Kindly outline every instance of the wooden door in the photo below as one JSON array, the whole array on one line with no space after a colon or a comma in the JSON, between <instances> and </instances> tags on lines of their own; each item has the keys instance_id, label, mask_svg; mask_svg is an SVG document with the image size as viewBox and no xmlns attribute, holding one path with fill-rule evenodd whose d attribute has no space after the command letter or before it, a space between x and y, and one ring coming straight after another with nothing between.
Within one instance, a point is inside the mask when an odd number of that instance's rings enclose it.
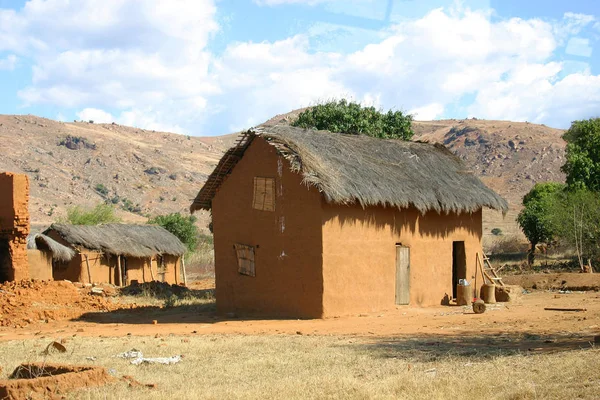
<instances>
[{"instance_id":1,"label":"wooden door","mask_svg":"<svg viewBox=\"0 0 600 400\"><path fill-rule=\"evenodd\" d=\"M395 304L400 305L405 305L409 304L410 298L410 249L407 247L397 245L396 248L396 283Z\"/></svg>"}]
</instances>

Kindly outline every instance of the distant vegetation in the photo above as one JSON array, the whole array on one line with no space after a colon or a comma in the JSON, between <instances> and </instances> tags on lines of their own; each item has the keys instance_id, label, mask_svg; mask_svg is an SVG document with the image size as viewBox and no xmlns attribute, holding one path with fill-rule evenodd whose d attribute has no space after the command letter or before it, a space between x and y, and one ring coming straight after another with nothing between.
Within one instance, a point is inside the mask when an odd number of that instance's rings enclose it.
<instances>
[{"instance_id":1,"label":"distant vegetation","mask_svg":"<svg viewBox=\"0 0 600 400\"><path fill-rule=\"evenodd\" d=\"M558 242L566 245L575 251L581 269L585 270L586 262L600 262L600 118L581 121L575 121L562 138L567 142L566 153L566 162L561 169L567 174L566 184L550 182L535 185L523 199L523 209L518 217L518 223L531 244L528 260L533 263L536 244L552 244Z\"/></svg>"},{"instance_id":2,"label":"distant vegetation","mask_svg":"<svg viewBox=\"0 0 600 400\"><path fill-rule=\"evenodd\" d=\"M107 196L109 192L109 189L104 185L100 183L95 186L95 191L103 196Z\"/></svg>"},{"instance_id":3,"label":"distant vegetation","mask_svg":"<svg viewBox=\"0 0 600 400\"><path fill-rule=\"evenodd\" d=\"M77 225L96 225L104 223L114 223L122 221L115 214L115 209L111 206L107 204L99 204L91 209L86 209L78 206L72 207L67 209L67 217L59 219L59 222Z\"/></svg>"},{"instance_id":4,"label":"distant vegetation","mask_svg":"<svg viewBox=\"0 0 600 400\"><path fill-rule=\"evenodd\" d=\"M300 114L297 120L292 122L292 126L351 134L363 134L377 138L410 140L414 133L412 129L412 116L396 111L383 112L373 107L366 107L354 102L343 99L341 100L324 102L311 107Z\"/></svg>"}]
</instances>

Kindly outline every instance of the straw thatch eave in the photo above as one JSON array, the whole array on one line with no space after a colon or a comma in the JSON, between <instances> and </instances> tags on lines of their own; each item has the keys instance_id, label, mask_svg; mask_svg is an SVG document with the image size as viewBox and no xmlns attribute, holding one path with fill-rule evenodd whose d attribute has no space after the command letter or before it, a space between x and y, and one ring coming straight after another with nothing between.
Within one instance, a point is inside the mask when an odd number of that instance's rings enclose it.
<instances>
[{"instance_id":1,"label":"straw thatch eave","mask_svg":"<svg viewBox=\"0 0 600 400\"><path fill-rule=\"evenodd\" d=\"M53 239L43 234L30 234L27 238L27 249L44 250L50 251L54 260L66 262L70 261L75 255L75 251L72 249L59 243Z\"/></svg>"},{"instance_id":2,"label":"straw thatch eave","mask_svg":"<svg viewBox=\"0 0 600 400\"><path fill-rule=\"evenodd\" d=\"M221 183L232 170L252 141L260 138L276 148L279 154L289 161L292 170L300 174L306 184L317 188L328 202L342 205L359 204L363 207L376 206L391 206L401 208L414 207L423 213L432 210L438 212L474 212L484 207L507 212L508 203L493 191L485 186L477 177L467 170L462 162L442 145L408 141L376 139L362 135L349 135L302 129L282 125L254 129L244 133L243 149L238 145L228 151L199 193L191 207L191 211L210 208L212 199ZM227 158L232 154L236 154L236 159Z\"/></svg>"},{"instance_id":3,"label":"straw thatch eave","mask_svg":"<svg viewBox=\"0 0 600 400\"><path fill-rule=\"evenodd\" d=\"M56 232L60 237L72 246L101 252L108 254L142 258L147 258L159 255L165 255L182 256L186 250L185 245L174 235L162 227L155 225L111 224L98 225L94 226L61 224L53 224L45 233L52 231Z\"/></svg>"}]
</instances>

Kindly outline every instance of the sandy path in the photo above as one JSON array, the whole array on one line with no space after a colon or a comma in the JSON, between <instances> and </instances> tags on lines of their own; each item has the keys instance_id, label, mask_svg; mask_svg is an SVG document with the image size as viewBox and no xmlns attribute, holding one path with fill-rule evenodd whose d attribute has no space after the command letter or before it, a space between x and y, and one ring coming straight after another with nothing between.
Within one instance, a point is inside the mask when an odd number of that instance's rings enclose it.
<instances>
[{"instance_id":1,"label":"sandy path","mask_svg":"<svg viewBox=\"0 0 600 400\"><path fill-rule=\"evenodd\" d=\"M171 309L146 308L89 315L84 321L55 321L45 324L38 324L19 329L0 328L0 340L8 340L44 336L54 337L81 336L121 336L217 334L269 334L344 335L372 337L447 335L453 336L495 334L526 334L589 337L600 334L600 292L561 294L550 292L535 292L523 296L515 303L501 303L489 306L484 314L476 315L469 308L457 307L435 307L421 308L401 307L385 312L319 320L245 319L224 319L209 313L193 313L184 307L175 307ZM585 312L544 311L544 307L587 308ZM153 320L158 322L155 326Z\"/></svg>"}]
</instances>

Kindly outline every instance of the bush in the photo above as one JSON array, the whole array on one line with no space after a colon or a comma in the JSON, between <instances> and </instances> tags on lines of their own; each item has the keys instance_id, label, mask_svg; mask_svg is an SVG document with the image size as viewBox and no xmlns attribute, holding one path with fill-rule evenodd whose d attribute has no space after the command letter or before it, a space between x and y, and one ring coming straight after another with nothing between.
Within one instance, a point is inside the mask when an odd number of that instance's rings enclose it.
<instances>
[{"instance_id":1,"label":"bush","mask_svg":"<svg viewBox=\"0 0 600 400\"><path fill-rule=\"evenodd\" d=\"M122 221L115 215L115 211L113 207L107 204L99 204L92 209L85 209L77 206L67 209L67 217L58 221L75 225L96 225L104 223L113 223Z\"/></svg>"},{"instance_id":2,"label":"bush","mask_svg":"<svg viewBox=\"0 0 600 400\"><path fill-rule=\"evenodd\" d=\"M523 253L527 251L528 247L527 243L524 243L518 236L512 235L510 236L500 236L494 239L493 241L486 250L491 254L510 254Z\"/></svg>"},{"instance_id":3,"label":"bush","mask_svg":"<svg viewBox=\"0 0 600 400\"><path fill-rule=\"evenodd\" d=\"M102 184L100 183L95 186L95 191L101 195L103 196L107 196L109 192L109 189Z\"/></svg>"},{"instance_id":4,"label":"bush","mask_svg":"<svg viewBox=\"0 0 600 400\"><path fill-rule=\"evenodd\" d=\"M492 234L496 236L498 236L502 235L502 230L499 228L493 228L491 231Z\"/></svg>"},{"instance_id":5,"label":"bush","mask_svg":"<svg viewBox=\"0 0 600 400\"><path fill-rule=\"evenodd\" d=\"M193 252L196 248L198 241L198 230L195 224L197 218L191 215L187 216L182 216L179 212L166 215L158 216L148 220L148 224L155 224L161 226L179 238L186 246L189 252Z\"/></svg>"},{"instance_id":6,"label":"bush","mask_svg":"<svg viewBox=\"0 0 600 400\"><path fill-rule=\"evenodd\" d=\"M389 111L385 113L373 107L364 107L357 103L344 100L332 101L318 104L302 112L296 120L292 122L292 126L352 134L363 134L374 137L409 140L413 136L411 115L406 115L399 111Z\"/></svg>"}]
</instances>

